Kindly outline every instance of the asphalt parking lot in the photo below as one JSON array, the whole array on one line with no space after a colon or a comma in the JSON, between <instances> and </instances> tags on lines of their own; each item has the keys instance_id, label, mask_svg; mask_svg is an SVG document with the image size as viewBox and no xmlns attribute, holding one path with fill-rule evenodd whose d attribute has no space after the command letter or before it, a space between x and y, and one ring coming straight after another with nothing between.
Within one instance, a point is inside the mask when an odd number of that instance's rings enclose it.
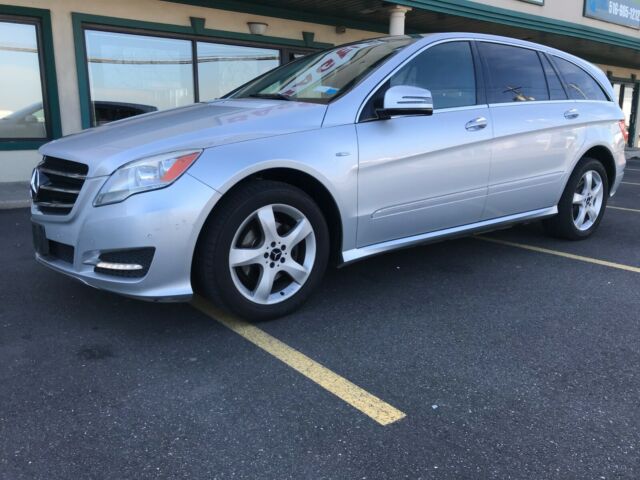
<instances>
[{"instance_id":1,"label":"asphalt parking lot","mask_svg":"<svg viewBox=\"0 0 640 480\"><path fill-rule=\"evenodd\" d=\"M622 186L595 236L579 244L547 238L536 223L486 235L504 243L468 238L388 254L330 272L319 291L305 308L291 316L257 325L259 334L283 342L273 347L287 358L297 353L402 413L401 417L385 425L330 391L335 381L323 386L252 342L241 323L235 330L188 304L148 304L97 291L45 269L34 262L27 210L0 211L0 479L128 479L163 478L306 479L640 479L640 160L631 160Z\"/></svg>"}]
</instances>

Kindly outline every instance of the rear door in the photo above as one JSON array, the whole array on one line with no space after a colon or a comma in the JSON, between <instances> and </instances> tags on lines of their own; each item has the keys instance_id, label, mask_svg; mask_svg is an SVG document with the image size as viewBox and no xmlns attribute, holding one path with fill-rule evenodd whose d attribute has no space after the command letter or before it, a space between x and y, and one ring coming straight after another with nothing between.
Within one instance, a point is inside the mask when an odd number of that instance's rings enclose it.
<instances>
[{"instance_id":1,"label":"rear door","mask_svg":"<svg viewBox=\"0 0 640 480\"><path fill-rule=\"evenodd\" d=\"M450 41L429 47L405 64L384 83L364 106L357 128L359 150L357 243L359 247L381 242L476 222L480 219L485 201L490 162L491 129L488 112L478 80L479 68L474 60L472 44L467 41ZM425 88L431 91L434 103L433 116L399 116L384 120L376 118L375 107L381 107L385 91L391 86L407 85Z\"/></svg>"},{"instance_id":2,"label":"rear door","mask_svg":"<svg viewBox=\"0 0 640 480\"><path fill-rule=\"evenodd\" d=\"M483 41L477 43L483 62L494 136L491 171L486 206L483 219L490 219L553 206L557 203L567 165L575 155L581 144L575 130L577 123L574 107L556 73L545 54L529 48Z\"/></svg>"}]
</instances>

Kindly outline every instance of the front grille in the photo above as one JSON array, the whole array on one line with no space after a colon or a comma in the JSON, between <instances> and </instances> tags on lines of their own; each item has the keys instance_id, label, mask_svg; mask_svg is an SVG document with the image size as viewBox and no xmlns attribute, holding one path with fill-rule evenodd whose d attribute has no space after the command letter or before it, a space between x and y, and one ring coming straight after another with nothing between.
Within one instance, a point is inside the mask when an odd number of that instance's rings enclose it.
<instances>
[{"instance_id":1,"label":"front grille","mask_svg":"<svg viewBox=\"0 0 640 480\"><path fill-rule=\"evenodd\" d=\"M88 173L88 166L81 163L45 156L43 160L35 169L31 183L31 192L34 205L43 213L47 214L64 215L70 213L76 201Z\"/></svg>"}]
</instances>

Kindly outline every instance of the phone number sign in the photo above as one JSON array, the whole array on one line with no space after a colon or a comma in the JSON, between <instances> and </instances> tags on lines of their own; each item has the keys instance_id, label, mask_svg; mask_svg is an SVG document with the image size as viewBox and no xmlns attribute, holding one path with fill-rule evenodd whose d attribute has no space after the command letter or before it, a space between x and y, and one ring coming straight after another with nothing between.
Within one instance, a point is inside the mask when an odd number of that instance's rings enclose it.
<instances>
[{"instance_id":1,"label":"phone number sign","mask_svg":"<svg viewBox=\"0 0 640 480\"><path fill-rule=\"evenodd\" d=\"M597 19L612 23L640 29L640 0L585 0L584 16Z\"/></svg>"}]
</instances>

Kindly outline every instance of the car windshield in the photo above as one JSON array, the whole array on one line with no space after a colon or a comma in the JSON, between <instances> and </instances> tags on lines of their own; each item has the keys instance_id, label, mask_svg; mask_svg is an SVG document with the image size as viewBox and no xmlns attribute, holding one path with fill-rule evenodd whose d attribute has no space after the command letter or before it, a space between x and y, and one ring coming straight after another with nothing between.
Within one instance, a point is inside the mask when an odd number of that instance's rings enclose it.
<instances>
[{"instance_id":1,"label":"car windshield","mask_svg":"<svg viewBox=\"0 0 640 480\"><path fill-rule=\"evenodd\" d=\"M310 55L278 68L250 82L229 94L226 98L263 98L312 102L317 103L326 103L349 90L360 80L402 48L415 41L414 37L405 36L374 39L345 45Z\"/></svg>"}]
</instances>

